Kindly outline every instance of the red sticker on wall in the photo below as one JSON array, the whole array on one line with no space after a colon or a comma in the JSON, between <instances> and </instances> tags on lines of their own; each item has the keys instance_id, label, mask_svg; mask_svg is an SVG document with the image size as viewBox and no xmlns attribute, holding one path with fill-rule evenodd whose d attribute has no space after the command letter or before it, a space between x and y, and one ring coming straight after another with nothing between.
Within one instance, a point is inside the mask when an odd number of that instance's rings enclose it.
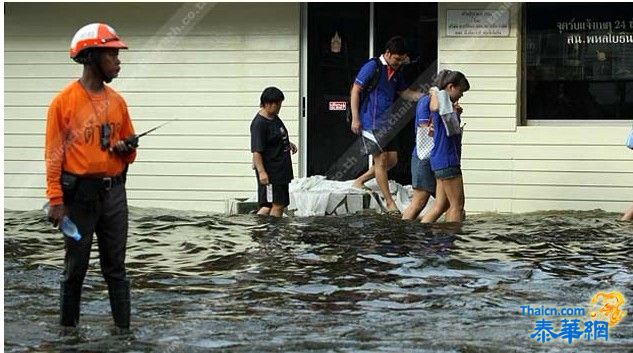
<instances>
[{"instance_id":1,"label":"red sticker on wall","mask_svg":"<svg viewBox=\"0 0 633 353\"><path fill-rule=\"evenodd\" d=\"M345 101L330 101L329 104L329 111L345 111L347 108L347 102Z\"/></svg>"}]
</instances>

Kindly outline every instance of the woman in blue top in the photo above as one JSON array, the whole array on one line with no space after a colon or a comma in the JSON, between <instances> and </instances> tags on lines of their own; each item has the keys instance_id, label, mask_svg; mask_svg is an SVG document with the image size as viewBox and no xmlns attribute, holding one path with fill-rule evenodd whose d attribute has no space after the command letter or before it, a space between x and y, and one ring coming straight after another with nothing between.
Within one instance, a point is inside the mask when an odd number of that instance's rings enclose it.
<instances>
[{"instance_id":1,"label":"woman in blue top","mask_svg":"<svg viewBox=\"0 0 633 353\"><path fill-rule=\"evenodd\" d=\"M464 93L470 89L470 85L467 79L460 71L443 70L438 73L435 84L440 91L431 89L429 105L434 129L434 146L430 156L431 166L437 182L436 199L433 209L424 216L422 222L433 222L446 210L446 222L462 222L465 216L464 207L465 202L461 164L462 129L460 128L462 108L457 103Z\"/></svg>"},{"instance_id":2,"label":"woman in blue top","mask_svg":"<svg viewBox=\"0 0 633 353\"><path fill-rule=\"evenodd\" d=\"M435 196L436 182L430 163L430 154L434 144L433 137L431 133L431 120L429 106L430 98L428 95L417 101L415 126L416 134L416 143L412 153L411 162L411 167L413 194L410 204L403 213L402 220L412 220L416 219L427 203L431 195Z\"/></svg>"}]
</instances>

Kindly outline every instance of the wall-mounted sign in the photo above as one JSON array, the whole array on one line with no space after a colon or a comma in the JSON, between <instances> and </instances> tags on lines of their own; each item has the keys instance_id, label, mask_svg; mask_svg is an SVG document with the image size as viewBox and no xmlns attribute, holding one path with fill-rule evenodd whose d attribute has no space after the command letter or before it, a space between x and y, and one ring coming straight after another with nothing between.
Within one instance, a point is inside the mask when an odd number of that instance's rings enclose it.
<instances>
[{"instance_id":1,"label":"wall-mounted sign","mask_svg":"<svg viewBox=\"0 0 633 353\"><path fill-rule=\"evenodd\" d=\"M498 10L447 10L446 23L447 27L446 30L447 36L461 37L509 36L510 30L510 18L508 9L500 9Z\"/></svg>"},{"instance_id":2,"label":"wall-mounted sign","mask_svg":"<svg viewBox=\"0 0 633 353\"><path fill-rule=\"evenodd\" d=\"M329 111L345 111L347 108L347 102L345 101L329 101Z\"/></svg>"}]
</instances>

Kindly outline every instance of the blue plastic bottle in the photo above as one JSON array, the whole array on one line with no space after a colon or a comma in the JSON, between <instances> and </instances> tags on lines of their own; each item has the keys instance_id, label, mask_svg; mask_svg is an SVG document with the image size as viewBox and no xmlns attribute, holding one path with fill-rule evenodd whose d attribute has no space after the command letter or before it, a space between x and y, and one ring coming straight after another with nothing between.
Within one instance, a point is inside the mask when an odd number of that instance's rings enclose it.
<instances>
[{"instance_id":1,"label":"blue plastic bottle","mask_svg":"<svg viewBox=\"0 0 633 353\"><path fill-rule=\"evenodd\" d=\"M81 235L79 232L77 227L68 216L64 216L60 225L59 224L59 228L65 236L69 237L77 241L81 240ZM46 203L43 208L43 209L48 216L49 207L49 203Z\"/></svg>"}]
</instances>

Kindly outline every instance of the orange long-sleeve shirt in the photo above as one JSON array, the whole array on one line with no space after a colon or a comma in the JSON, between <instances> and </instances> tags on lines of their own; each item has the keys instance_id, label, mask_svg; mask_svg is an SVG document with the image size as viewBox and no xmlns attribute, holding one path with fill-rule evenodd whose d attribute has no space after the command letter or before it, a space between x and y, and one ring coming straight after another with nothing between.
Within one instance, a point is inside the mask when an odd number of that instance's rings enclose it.
<instances>
[{"instance_id":1,"label":"orange long-sleeve shirt","mask_svg":"<svg viewBox=\"0 0 633 353\"><path fill-rule=\"evenodd\" d=\"M63 204L63 193L60 180L62 171L78 175L100 176L107 177L121 174L127 165L133 162L136 156L136 151L123 155L118 154L101 149L100 140L101 125L107 122L111 128L110 143L111 145L134 134L134 130L130 119L126 102L118 93L106 85L105 90L97 94L84 89L78 80L68 86L55 97L49 108L47 120L45 150L47 190L47 196L51 205Z\"/></svg>"}]
</instances>

